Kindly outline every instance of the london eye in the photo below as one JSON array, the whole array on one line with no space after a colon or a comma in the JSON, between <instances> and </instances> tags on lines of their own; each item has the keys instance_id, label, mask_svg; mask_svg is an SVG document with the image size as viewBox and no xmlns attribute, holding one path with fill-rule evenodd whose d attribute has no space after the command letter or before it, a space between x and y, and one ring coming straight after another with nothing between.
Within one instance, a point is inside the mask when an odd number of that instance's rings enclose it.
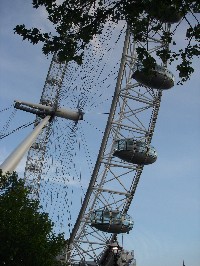
<instances>
[{"instance_id":1,"label":"london eye","mask_svg":"<svg viewBox=\"0 0 200 266\"><path fill-rule=\"evenodd\" d=\"M138 61L135 47L142 44L134 43L134 37L123 23L117 29L110 23L101 36L91 43L82 68L73 63L66 66L57 62L56 55L52 61L40 101L41 105L77 110L83 114L83 119L79 121L67 121L63 118L55 117L31 147L28 154L26 165L25 178L34 188L33 193L39 197L45 209L56 223L58 232L65 231L69 241L69 245L63 259L75 265L81 262L89 264L95 262L100 265L105 265L105 254L118 235L129 232L133 226L134 215L129 216L129 209L143 170L156 161L157 157L157 151L156 140L151 144L162 96L163 91L172 87L175 81L172 72L168 70L166 65L158 61L149 78L143 74L143 68ZM157 36L148 35L148 52L153 54L164 45L159 38L159 32ZM27 106L26 101L17 98L18 107L23 104ZM169 25L164 22L162 30L169 30ZM37 112L37 118L34 123L37 124L42 118ZM73 207L77 211L72 211Z\"/></svg>"}]
</instances>

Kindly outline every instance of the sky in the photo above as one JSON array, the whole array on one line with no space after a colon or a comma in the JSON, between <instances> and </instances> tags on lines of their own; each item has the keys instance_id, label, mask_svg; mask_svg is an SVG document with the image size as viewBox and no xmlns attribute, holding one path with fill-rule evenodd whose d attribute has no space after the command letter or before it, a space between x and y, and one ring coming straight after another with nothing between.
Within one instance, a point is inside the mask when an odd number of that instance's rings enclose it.
<instances>
[{"instance_id":1,"label":"sky","mask_svg":"<svg viewBox=\"0 0 200 266\"><path fill-rule=\"evenodd\" d=\"M158 153L158 159L155 164L145 167L132 204L129 213L134 219L134 227L129 235L124 236L124 244L130 249L134 249L137 266L153 266L182 265L183 259L186 266L200 266L200 141L199 137L200 131L200 80L198 71L199 61L194 62L196 72L188 82L182 86L175 86L170 90L164 92L160 110L153 139L153 144ZM40 45L34 46L21 40L21 38L12 32L15 25L24 23L28 26L34 25L47 30L52 30L51 26L46 22L46 15L44 10L34 10L31 5L31 1L17 0L11 3L12 1L0 0L0 7L0 110L11 105L15 99L19 99L38 103L51 60L42 54ZM21 140L29 130L25 130L22 134L15 134L14 141L6 138L0 143L0 161L2 161ZM19 120L15 121L16 127L24 118L27 122L28 114L22 113ZM25 163L19 165L18 171L22 172ZM1 126L5 122L0 121Z\"/></svg>"}]
</instances>

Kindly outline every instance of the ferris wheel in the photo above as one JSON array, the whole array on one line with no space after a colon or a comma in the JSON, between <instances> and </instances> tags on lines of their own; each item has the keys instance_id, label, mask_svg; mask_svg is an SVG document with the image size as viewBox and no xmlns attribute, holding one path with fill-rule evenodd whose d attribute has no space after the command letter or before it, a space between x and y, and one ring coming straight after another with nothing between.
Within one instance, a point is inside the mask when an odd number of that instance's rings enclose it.
<instances>
[{"instance_id":1,"label":"ferris wheel","mask_svg":"<svg viewBox=\"0 0 200 266\"><path fill-rule=\"evenodd\" d=\"M144 47L156 58L155 52L167 45L160 38L160 32L152 34L150 29L145 43L135 43L134 37L124 23L117 26L110 22L96 42L90 44L83 66L79 67L72 63L67 65L59 63L55 54L52 60L40 101L40 105L17 101L16 108L37 113L35 127L48 115L48 122L37 139L32 145L29 151L26 164L25 175L26 180L33 188L33 193L40 198L42 204L54 219L59 222L58 231L69 229L69 240L67 249L60 258L74 265L112 265L113 257L110 251L114 243L118 243L117 234L127 233L133 228L133 221L128 212L143 170L144 166L155 162L157 158L156 150L151 144L160 105L163 90L171 88L174 84L174 76L163 63L158 61L156 67L148 74L138 60L136 50L138 46ZM64 115L58 118L58 112L64 107L75 110L76 117L66 122ZM163 28L159 31L169 31L171 26L167 23L163 23ZM70 208L73 203L78 211L74 213ZM82 191L78 198L76 194L78 190ZM111 88L116 83L114 93ZM124 266L121 255L120 262ZM73 198L74 193L76 198L79 203ZM121 48L122 54L118 53Z\"/></svg>"}]
</instances>

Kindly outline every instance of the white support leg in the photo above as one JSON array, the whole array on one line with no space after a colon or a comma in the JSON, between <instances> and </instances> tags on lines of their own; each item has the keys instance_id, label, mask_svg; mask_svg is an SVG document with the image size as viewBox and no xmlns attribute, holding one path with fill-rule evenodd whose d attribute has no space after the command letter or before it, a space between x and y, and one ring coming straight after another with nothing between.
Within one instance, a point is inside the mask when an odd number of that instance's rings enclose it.
<instances>
[{"instance_id":1,"label":"white support leg","mask_svg":"<svg viewBox=\"0 0 200 266\"><path fill-rule=\"evenodd\" d=\"M16 168L19 163L25 154L31 146L38 136L42 130L50 120L51 116L46 116L34 129L17 147L7 158L0 166L0 170L1 168L3 173L9 172L13 172Z\"/></svg>"}]
</instances>

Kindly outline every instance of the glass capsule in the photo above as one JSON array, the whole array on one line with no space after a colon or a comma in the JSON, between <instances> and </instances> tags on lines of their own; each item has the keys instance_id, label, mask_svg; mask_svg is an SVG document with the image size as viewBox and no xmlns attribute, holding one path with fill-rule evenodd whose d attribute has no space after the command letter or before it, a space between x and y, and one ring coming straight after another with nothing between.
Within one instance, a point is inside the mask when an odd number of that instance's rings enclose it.
<instances>
[{"instance_id":1,"label":"glass capsule","mask_svg":"<svg viewBox=\"0 0 200 266\"><path fill-rule=\"evenodd\" d=\"M153 70L148 71L150 70L145 69L141 63L138 63L136 66L136 71L133 73L132 78L133 78L140 83L151 88L156 89L165 90L169 89L174 86L175 79L174 76L169 70L162 66L156 65Z\"/></svg>"},{"instance_id":2,"label":"glass capsule","mask_svg":"<svg viewBox=\"0 0 200 266\"><path fill-rule=\"evenodd\" d=\"M131 217L127 214L122 214L120 211L116 210L97 210L92 213L90 219L92 228L93 227L94 227L99 230L102 231L110 233L118 233L116 234L123 233L128 233L133 227L133 221Z\"/></svg>"},{"instance_id":3,"label":"glass capsule","mask_svg":"<svg viewBox=\"0 0 200 266\"><path fill-rule=\"evenodd\" d=\"M128 139L124 139L116 140L114 145L114 149L113 156L115 156L125 161L135 164L142 164L146 165L151 164L155 162L157 158L157 153L154 147L150 145L148 145L144 142L140 141L135 141L137 140L126 138Z\"/></svg>"}]
</instances>

